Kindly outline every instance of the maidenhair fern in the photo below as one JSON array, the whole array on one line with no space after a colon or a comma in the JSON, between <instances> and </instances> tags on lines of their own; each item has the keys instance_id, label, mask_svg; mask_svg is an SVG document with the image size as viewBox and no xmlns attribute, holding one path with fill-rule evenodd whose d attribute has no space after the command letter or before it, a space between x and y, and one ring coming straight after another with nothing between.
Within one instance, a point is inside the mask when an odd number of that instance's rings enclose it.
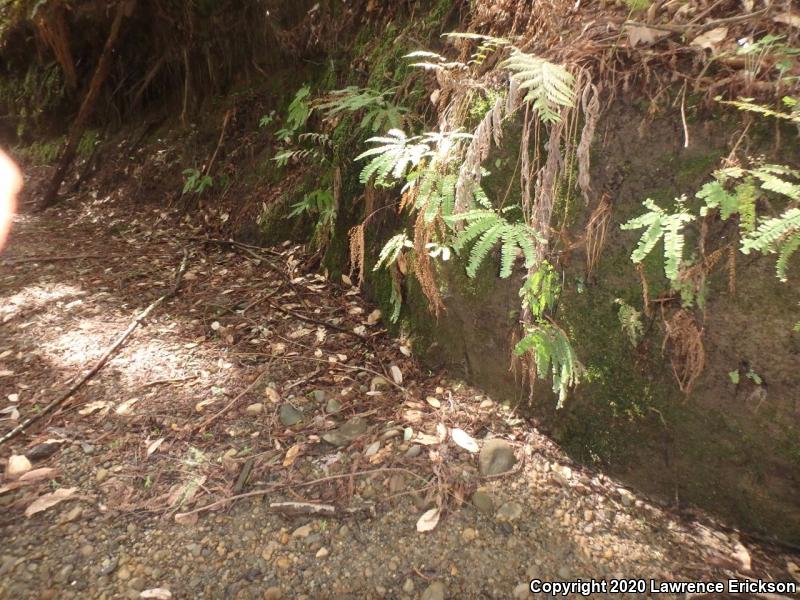
<instances>
[{"instance_id":1,"label":"maidenhair fern","mask_svg":"<svg viewBox=\"0 0 800 600\"><path fill-rule=\"evenodd\" d=\"M459 253L466 245L473 244L468 260L466 270L469 277L474 278L482 262L498 242L501 246L501 260L500 277L505 278L510 276L519 251L523 254L525 266L530 267L534 264L536 257L534 240L538 239L537 234L531 227L524 223L511 223L502 214L507 211L497 212L490 209L475 209L446 219L448 223L464 222L467 226L458 233L453 243L454 249Z\"/></svg>"},{"instance_id":2,"label":"maidenhair fern","mask_svg":"<svg viewBox=\"0 0 800 600\"><path fill-rule=\"evenodd\" d=\"M537 110L540 118L544 122L559 122L561 118L558 112L559 107L571 107L575 105L575 85L574 78L563 66L549 62L542 58L526 53L514 48L510 57L502 64L513 72L512 78L520 84L520 88L527 91L525 101L533 102L533 107Z\"/></svg>"},{"instance_id":3,"label":"maidenhair fern","mask_svg":"<svg viewBox=\"0 0 800 600\"><path fill-rule=\"evenodd\" d=\"M388 267L395 262L404 248L413 248L413 244L409 239L405 233L400 233L389 239L383 247L379 255L378 260L373 269L375 272L382 267Z\"/></svg>"},{"instance_id":4,"label":"maidenhair fern","mask_svg":"<svg viewBox=\"0 0 800 600\"><path fill-rule=\"evenodd\" d=\"M663 237L664 243L664 268L665 274L670 281L677 281L683 257L684 238L683 229L687 223L691 222L695 217L688 213L685 207L685 197L676 200L677 213L669 213L655 204L653 200L649 199L645 200L644 205L648 210L645 214L630 220L621 226L622 230L645 229L631 257L634 263L641 263Z\"/></svg>"},{"instance_id":5,"label":"maidenhair fern","mask_svg":"<svg viewBox=\"0 0 800 600\"><path fill-rule=\"evenodd\" d=\"M582 368L565 332L551 323L540 322L525 327L525 336L515 345L514 352L518 356L529 354L535 362L536 372L539 378L552 377L552 389L558 396L557 408L562 408L568 394L569 388L573 387L579 383Z\"/></svg>"},{"instance_id":6,"label":"maidenhair fern","mask_svg":"<svg viewBox=\"0 0 800 600\"><path fill-rule=\"evenodd\" d=\"M779 256L776 267L777 275L781 281L787 281L786 272L789 260L800 245L800 208L789 208L781 216L763 220L757 229L743 239L741 250L745 255L754 250L761 253L770 253L777 252Z\"/></svg>"},{"instance_id":7,"label":"maidenhair fern","mask_svg":"<svg viewBox=\"0 0 800 600\"><path fill-rule=\"evenodd\" d=\"M635 308L627 303L623 300L618 298L614 302L619 306L618 317L621 328L623 332L633 346L637 346L643 335L643 324L641 318L641 313Z\"/></svg>"}]
</instances>

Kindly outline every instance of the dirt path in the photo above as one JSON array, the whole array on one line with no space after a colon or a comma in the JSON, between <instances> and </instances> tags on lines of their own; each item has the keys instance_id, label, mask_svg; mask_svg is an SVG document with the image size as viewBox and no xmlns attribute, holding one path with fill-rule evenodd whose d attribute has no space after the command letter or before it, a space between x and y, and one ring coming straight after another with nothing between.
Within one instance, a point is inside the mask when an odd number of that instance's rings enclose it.
<instances>
[{"instance_id":1,"label":"dirt path","mask_svg":"<svg viewBox=\"0 0 800 600\"><path fill-rule=\"evenodd\" d=\"M2 459L29 454L33 476L4 476L0 489L0 596L4 598L120 598L163 597L190 598L526 598L530 578L552 581L614 577L723 581L734 575L791 582L790 563L800 560L713 527L677 519L598 474L577 467L531 425L477 391L441 375L427 375L402 342L385 336L376 315L353 287L298 270L304 259L299 248L261 250L197 241L202 234L164 214L144 209L132 212L96 203L20 219L0 265L0 436L47 404L95 362L142 309L170 288L185 249L190 264L177 296L156 310L91 381L54 412L0 449ZM288 516L272 503L286 501L331 505L334 517ZM416 522L439 507L441 518L432 532L417 533ZM35 499L54 492L67 498L32 516ZM250 497L218 502L242 493Z\"/></svg>"}]
</instances>

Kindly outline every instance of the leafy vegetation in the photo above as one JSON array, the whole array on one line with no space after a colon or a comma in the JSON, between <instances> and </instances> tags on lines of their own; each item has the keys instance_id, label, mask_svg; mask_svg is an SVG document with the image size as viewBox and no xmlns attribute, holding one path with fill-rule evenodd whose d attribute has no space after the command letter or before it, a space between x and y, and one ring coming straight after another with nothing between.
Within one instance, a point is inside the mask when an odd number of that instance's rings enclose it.
<instances>
[{"instance_id":1,"label":"leafy vegetation","mask_svg":"<svg viewBox=\"0 0 800 600\"><path fill-rule=\"evenodd\" d=\"M188 168L183 171L183 175L185 176L185 180L182 192L183 194L192 193L190 194L202 195L205 191L213 186L214 182L212 177L202 172L196 168Z\"/></svg>"}]
</instances>

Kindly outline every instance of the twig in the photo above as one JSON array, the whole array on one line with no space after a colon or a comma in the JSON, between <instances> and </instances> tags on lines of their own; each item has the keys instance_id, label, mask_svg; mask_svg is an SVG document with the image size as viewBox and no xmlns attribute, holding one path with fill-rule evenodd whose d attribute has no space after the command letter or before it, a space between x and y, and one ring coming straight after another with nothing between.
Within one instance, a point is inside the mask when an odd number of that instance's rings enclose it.
<instances>
[{"instance_id":1,"label":"twig","mask_svg":"<svg viewBox=\"0 0 800 600\"><path fill-rule=\"evenodd\" d=\"M65 392L46 406L38 413L28 418L6 434L0 438L0 445L4 444L59 406L78 391L84 384L101 370L111 356L116 352L139 325L160 305L166 300L175 296L179 288L184 274L188 265L188 253L185 249L183 258L176 272L175 281L171 289L166 292L135 317L128 327L106 351L89 371L81 377Z\"/></svg>"},{"instance_id":2,"label":"twig","mask_svg":"<svg viewBox=\"0 0 800 600\"><path fill-rule=\"evenodd\" d=\"M371 503L352 507L338 507L334 505L326 504L319 504L303 502L274 502L269 505L270 512L275 512L287 516L301 516L308 515L320 517L339 518L357 516L363 514L369 517L375 517L375 505Z\"/></svg>"},{"instance_id":3,"label":"twig","mask_svg":"<svg viewBox=\"0 0 800 600\"><path fill-rule=\"evenodd\" d=\"M2 261L8 265L13 265L34 262L48 262L65 261L85 259L99 259L105 257L98 255L70 255L66 256L23 257L17 259L12 258Z\"/></svg>"},{"instance_id":4,"label":"twig","mask_svg":"<svg viewBox=\"0 0 800 600\"><path fill-rule=\"evenodd\" d=\"M263 377L265 375L270 371L271 361L264 370L240 393L218 412L202 422L194 428L195 433L204 431L207 427L229 411L237 402L254 388Z\"/></svg>"},{"instance_id":5,"label":"twig","mask_svg":"<svg viewBox=\"0 0 800 600\"><path fill-rule=\"evenodd\" d=\"M686 91L688 82L685 82L683 88L683 93L681 103L681 115L684 132L684 140L685 138L684 148L688 148L690 139L689 138L689 131L686 118L685 105Z\"/></svg>"},{"instance_id":6,"label":"twig","mask_svg":"<svg viewBox=\"0 0 800 600\"><path fill-rule=\"evenodd\" d=\"M277 257L283 257L280 253L270 249L258 246L235 241L197 236L184 237L185 240L198 241L211 244L224 245L232 246L244 249L258 250Z\"/></svg>"},{"instance_id":7,"label":"twig","mask_svg":"<svg viewBox=\"0 0 800 600\"><path fill-rule=\"evenodd\" d=\"M326 327L347 335L354 337L372 349L372 345L367 337L363 336L345 328L339 326L325 321L308 317L281 307L271 302L265 298L266 303L273 309L286 315L311 324L314 324Z\"/></svg>"},{"instance_id":8,"label":"twig","mask_svg":"<svg viewBox=\"0 0 800 600\"><path fill-rule=\"evenodd\" d=\"M377 469L360 471L329 476L310 481L295 484L289 483L281 484L277 484L268 488L256 490L222 499L184 513L175 514L176 518L181 518L214 509L225 504L235 500L266 495L271 492L289 487L306 487L330 481L364 475L371 475L382 472L404 472L427 483L426 479L418 474L408 469L396 467L386 467Z\"/></svg>"}]
</instances>

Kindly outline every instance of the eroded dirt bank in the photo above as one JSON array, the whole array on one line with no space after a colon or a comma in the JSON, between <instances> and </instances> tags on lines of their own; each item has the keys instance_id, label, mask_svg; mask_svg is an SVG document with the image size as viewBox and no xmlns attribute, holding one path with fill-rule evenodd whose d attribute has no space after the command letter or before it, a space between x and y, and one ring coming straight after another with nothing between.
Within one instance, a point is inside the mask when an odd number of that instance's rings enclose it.
<instances>
[{"instance_id":1,"label":"eroded dirt bank","mask_svg":"<svg viewBox=\"0 0 800 600\"><path fill-rule=\"evenodd\" d=\"M50 402L96 360L140 311L170 287L185 250L190 260L178 294L154 312L92 380L59 408L2 448L2 457L29 455L32 476L3 476L0 596L7 598L139 598L144 590L167 589L174 598L527 598L527 581L624 577L724 580L732 576L791 581L800 559L700 520L695 523L668 513L602 475L573 465L556 446L508 409L443 373L425 373L402 342L385 336L379 320L353 287L303 272L301 250L288 246L265 250L203 241L189 226L179 226L169 213L92 202L35 217L20 216L0 265L0 374L2 434ZM270 505L284 500L335 506L335 517L285 516ZM58 492L67 498L26 518L35 499ZM439 524L429 533L416 532L421 515L440 507Z\"/></svg>"}]
</instances>

